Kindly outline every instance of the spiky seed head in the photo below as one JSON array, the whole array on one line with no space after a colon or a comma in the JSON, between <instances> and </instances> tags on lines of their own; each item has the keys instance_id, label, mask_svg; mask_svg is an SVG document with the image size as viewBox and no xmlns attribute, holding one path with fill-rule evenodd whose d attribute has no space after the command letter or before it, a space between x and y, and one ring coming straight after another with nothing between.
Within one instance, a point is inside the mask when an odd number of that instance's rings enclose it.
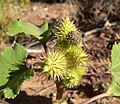
<instances>
[{"instance_id":1,"label":"spiky seed head","mask_svg":"<svg viewBox=\"0 0 120 104\"><path fill-rule=\"evenodd\" d=\"M57 100L55 102L54 100L52 104L69 104L65 101L61 102L62 101Z\"/></svg>"},{"instance_id":2,"label":"spiky seed head","mask_svg":"<svg viewBox=\"0 0 120 104\"><path fill-rule=\"evenodd\" d=\"M57 39L56 40L56 46L62 48L60 49L65 49L69 47L69 42L66 37L67 36L69 32L73 31L77 31L77 29L75 25L74 26L73 21L69 21L71 20L67 17L59 21L55 29L56 30L55 34Z\"/></svg>"},{"instance_id":3,"label":"spiky seed head","mask_svg":"<svg viewBox=\"0 0 120 104\"><path fill-rule=\"evenodd\" d=\"M61 38L63 39L57 39L56 42L56 47L54 48L57 48L61 50L65 50L69 49L69 45L70 47L68 40L65 38Z\"/></svg>"},{"instance_id":4,"label":"spiky seed head","mask_svg":"<svg viewBox=\"0 0 120 104\"><path fill-rule=\"evenodd\" d=\"M68 33L66 37L66 38L68 41L70 45L78 45L78 44L82 46L82 34L80 32L76 31L72 31Z\"/></svg>"},{"instance_id":5,"label":"spiky seed head","mask_svg":"<svg viewBox=\"0 0 120 104\"><path fill-rule=\"evenodd\" d=\"M85 67L87 63L87 56L85 52L81 47L77 46L70 46L69 51L68 49L66 53L66 57L68 64L69 69L71 67L77 67L75 68L80 67L82 66L83 67L84 66Z\"/></svg>"},{"instance_id":6,"label":"spiky seed head","mask_svg":"<svg viewBox=\"0 0 120 104\"><path fill-rule=\"evenodd\" d=\"M48 52L48 53L45 59L46 59L46 62L44 68L43 69L45 73L46 71L46 75L47 73L49 77L55 81L60 81L61 79L65 79L64 78L67 74L68 71L67 66L67 61L64 53L63 52L59 52L57 51L55 52Z\"/></svg>"},{"instance_id":7,"label":"spiky seed head","mask_svg":"<svg viewBox=\"0 0 120 104\"><path fill-rule=\"evenodd\" d=\"M56 34L57 38L61 37L59 38L64 37L70 32L73 31L77 31L77 29L75 25L74 26L73 21L70 21L69 17L67 17L58 22L58 26L56 26L57 31Z\"/></svg>"},{"instance_id":8,"label":"spiky seed head","mask_svg":"<svg viewBox=\"0 0 120 104\"><path fill-rule=\"evenodd\" d=\"M67 87L72 88L78 86L80 83L81 79L85 72L85 68L83 67L79 68L72 68L70 69L68 74L66 78L64 79L64 83Z\"/></svg>"}]
</instances>

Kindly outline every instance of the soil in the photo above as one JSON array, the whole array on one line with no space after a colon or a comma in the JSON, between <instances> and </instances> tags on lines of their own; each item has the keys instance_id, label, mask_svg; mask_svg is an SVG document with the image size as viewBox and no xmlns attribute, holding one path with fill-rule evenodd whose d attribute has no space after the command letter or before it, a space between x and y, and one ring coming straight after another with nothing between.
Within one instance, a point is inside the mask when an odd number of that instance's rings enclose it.
<instances>
[{"instance_id":1,"label":"soil","mask_svg":"<svg viewBox=\"0 0 120 104\"><path fill-rule=\"evenodd\" d=\"M22 14L21 14L19 18L21 18L22 21L28 21L38 26L42 24L42 23L46 21L51 22L54 20L63 18L67 16L72 17L70 18L74 19L76 18L77 10L78 12L78 7L76 5L67 3L43 3L38 2L36 3L32 3L25 9L24 10Z\"/></svg>"},{"instance_id":2,"label":"soil","mask_svg":"<svg viewBox=\"0 0 120 104\"><path fill-rule=\"evenodd\" d=\"M108 31L107 33L101 32L92 33L85 38L85 43L87 44L83 47L87 53L89 62L88 65L88 69L85 76L83 76L83 80L82 80L80 85L77 87L73 89L65 89L63 100L67 100L69 104L81 104L86 101L90 98L97 95L105 92L108 88L112 80L111 76L109 73L110 71L109 66L111 51L112 47L114 43L113 39L120 39L119 34L120 36L120 26L114 26L107 30ZM10 100L7 99L5 100L11 104L52 104L52 100L55 100L56 90L56 85L51 80L47 80L45 76L36 68L36 70L32 79L28 81L25 81L21 87L21 91L20 93L14 100L10 99ZM50 4L37 2L38 3L31 3L23 12L20 16L20 18L24 21L28 21L38 26L44 22L46 21L51 22L56 19L59 19L68 16L71 18L76 20L78 11L78 6L67 3L54 3ZM96 101L90 104L120 104L120 100L113 97L106 97L108 98L103 98ZM39 60L40 54L30 54L30 58L26 61L30 64L34 64L34 62L39 62ZM111 34L110 34L112 30L113 33ZM114 32L114 34L118 34L117 35L113 35ZM38 65L35 66L38 67ZM1 101L0 104L2 104Z\"/></svg>"}]
</instances>

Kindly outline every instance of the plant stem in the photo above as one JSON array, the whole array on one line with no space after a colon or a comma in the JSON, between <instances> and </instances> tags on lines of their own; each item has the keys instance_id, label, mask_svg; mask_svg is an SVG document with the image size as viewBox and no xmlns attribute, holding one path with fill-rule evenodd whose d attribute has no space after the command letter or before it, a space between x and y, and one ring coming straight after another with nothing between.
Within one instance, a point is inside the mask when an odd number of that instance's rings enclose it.
<instances>
[{"instance_id":1,"label":"plant stem","mask_svg":"<svg viewBox=\"0 0 120 104\"><path fill-rule=\"evenodd\" d=\"M3 94L2 90L0 90L0 100L2 98Z\"/></svg>"},{"instance_id":2,"label":"plant stem","mask_svg":"<svg viewBox=\"0 0 120 104\"><path fill-rule=\"evenodd\" d=\"M100 94L91 98L87 101L82 104L89 104L96 100L100 99L100 98L112 96L112 95L107 93L104 93Z\"/></svg>"},{"instance_id":3,"label":"plant stem","mask_svg":"<svg viewBox=\"0 0 120 104\"><path fill-rule=\"evenodd\" d=\"M46 54L48 50L46 43L42 43L43 47L45 51Z\"/></svg>"},{"instance_id":4,"label":"plant stem","mask_svg":"<svg viewBox=\"0 0 120 104\"><path fill-rule=\"evenodd\" d=\"M64 92L64 84L62 82L58 82L56 83L57 91L57 95L56 100L61 100Z\"/></svg>"}]
</instances>

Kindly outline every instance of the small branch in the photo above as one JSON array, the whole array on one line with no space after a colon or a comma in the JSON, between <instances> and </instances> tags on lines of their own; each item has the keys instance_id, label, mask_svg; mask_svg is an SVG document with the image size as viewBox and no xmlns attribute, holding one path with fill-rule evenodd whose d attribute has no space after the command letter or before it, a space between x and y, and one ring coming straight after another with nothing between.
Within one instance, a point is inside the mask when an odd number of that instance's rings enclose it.
<instances>
[{"instance_id":1,"label":"small branch","mask_svg":"<svg viewBox=\"0 0 120 104\"><path fill-rule=\"evenodd\" d=\"M40 43L40 41L35 41L37 42L31 43L25 48L29 48Z\"/></svg>"},{"instance_id":2,"label":"small branch","mask_svg":"<svg viewBox=\"0 0 120 104\"><path fill-rule=\"evenodd\" d=\"M102 28L97 28L86 32L84 33L83 42L84 45L87 49L88 47L86 43L86 38L90 35L94 33L96 33L102 31L106 33L107 32L108 34L108 31L105 30L109 30L110 27L115 26L120 24L119 22L112 22L114 23L110 23L109 26L105 27L107 26L100 27ZM109 33L111 34L110 31Z\"/></svg>"},{"instance_id":3,"label":"small branch","mask_svg":"<svg viewBox=\"0 0 120 104\"><path fill-rule=\"evenodd\" d=\"M42 53L44 51L42 50L38 50L34 49L36 50L32 49L26 49L26 50L28 54L31 53Z\"/></svg>"},{"instance_id":4,"label":"small branch","mask_svg":"<svg viewBox=\"0 0 120 104\"><path fill-rule=\"evenodd\" d=\"M101 72L97 73L90 73L83 75L84 77L93 76L102 76L107 75L111 75L111 73L109 72Z\"/></svg>"},{"instance_id":5,"label":"small branch","mask_svg":"<svg viewBox=\"0 0 120 104\"><path fill-rule=\"evenodd\" d=\"M99 31L105 30L105 29L116 25L120 25L119 24L118 22L114 22L109 24L111 25L107 27L102 26L104 27L94 29L86 32L85 31L84 36L86 36L90 35Z\"/></svg>"},{"instance_id":6,"label":"small branch","mask_svg":"<svg viewBox=\"0 0 120 104\"><path fill-rule=\"evenodd\" d=\"M89 104L96 100L106 97L113 96L110 94L106 93L102 93L102 94L95 96L91 98L87 101L81 104Z\"/></svg>"},{"instance_id":7,"label":"small branch","mask_svg":"<svg viewBox=\"0 0 120 104\"><path fill-rule=\"evenodd\" d=\"M53 83L54 84L51 84L45 88L41 90L34 93L33 95L38 95L36 94L43 95L43 93L47 92L56 87L57 86Z\"/></svg>"}]
</instances>

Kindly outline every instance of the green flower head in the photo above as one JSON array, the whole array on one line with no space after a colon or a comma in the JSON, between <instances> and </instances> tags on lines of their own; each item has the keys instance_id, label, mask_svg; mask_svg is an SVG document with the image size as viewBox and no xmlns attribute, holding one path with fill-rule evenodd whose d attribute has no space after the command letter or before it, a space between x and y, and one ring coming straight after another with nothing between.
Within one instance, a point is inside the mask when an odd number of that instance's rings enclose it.
<instances>
[{"instance_id":1,"label":"green flower head","mask_svg":"<svg viewBox=\"0 0 120 104\"><path fill-rule=\"evenodd\" d=\"M74 26L73 21L69 21L71 20L67 17L58 22L58 26L56 26L57 31L56 34L57 38L61 37L59 38L64 37L70 32L73 31L77 31L77 29L75 25Z\"/></svg>"},{"instance_id":2,"label":"green flower head","mask_svg":"<svg viewBox=\"0 0 120 104\"><path fill-rule=\"evenodd\" d=\"M64 84L68 87L70 88L75 87L79 85L82 77L85 72L85 68L83 67L79 68L72 68L70 69L68 74L66 78L64 80Z\"/></svg>"},{"instance_id":3,"label":"green flower head","mask_svg":"<svg viewBox=\"0 0 120 104\"><path fill-rule=\"evenodd\" d=\"M76 27L73 23L73 21L69 21L71 20L67 17L58 22L55 33L56 37L56 41L55 52L48 52L46 58L45 57L46 61L45 64L43 68L45 73L52 79L55 81L63 81L63 82L67 87L71 88L79 85L80 82L83 75L84 75L86 68L87 60L87 56L85 52L82 48L82 35L78 32Z\"/></svg>"},{"instance_id":4,"label":"green flower head","mask_svg":"<svg viewBox=\"0 0 120 104\"><path fill-rule=\"evenodd\" d=\"M67 69L67 61L65 57L63 52L59 52L58 51L54 52L48 52L48 53L45 59L46 59L46 62L44 67L43 68L45 73L46 71L46 75L47 73L49 77L55 81L57 80L58 81L62 80L60 79L64 79L64 78L67 74L68 70Z\"/></svg>"},{"instance_id":5,"label":"green flower head","mask_svg":"<svg viewBox=\"0 0 120 104\"><path fill-rule=\"evenodd\" d=\"M67 35L72 31L77 31L77 29L75 25L74 26L73 21L69 21L71 20L67 17L59 21L55 29L56 30L55 34L57 39L56 40L56 46L60 48L61 49L65 49L69 48L69 44L70 46L68 39L67 40Z\"/></svg>"},{"instance_id":6,"label":"green flower head","mask_svg":"<svg viewBox=\"0 0 120 104\"><path fill-rule=\"evenodd\" d=\"M67 50L66 54L66 58L68 63L68 67L72 68L70 67L77 67L75 68L79 67L83 66L81 67L86 66L87 62L87 56L85 52L81 47L77 46L70 46L69 50Z\"/></svg>"}]
</instances>

